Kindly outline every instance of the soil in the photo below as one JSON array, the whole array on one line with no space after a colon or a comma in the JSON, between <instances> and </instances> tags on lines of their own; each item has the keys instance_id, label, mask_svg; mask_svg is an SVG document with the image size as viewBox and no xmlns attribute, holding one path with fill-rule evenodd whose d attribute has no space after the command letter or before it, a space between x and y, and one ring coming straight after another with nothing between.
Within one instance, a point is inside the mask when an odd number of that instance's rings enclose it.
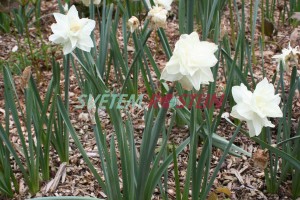
<instances>
[{"instance_id":1,"label":"soil","mask_svg":"<svg viewBox=\"0 0 300 200\"><path fill-rule=\"evenodd\" d=\"M228 155L214 183L212 191L225 187L229 189L231 193L230 199L291 199L291 181L288 180L281 184L279 194L267 194L263 170L255 164L254 160L245 156L239 158ZM41 190L34 196L88 196L106 199L106 196L88 168L72 139L70 139L70 161L62 173L63 177L53 191L47 190L47 186L51 186L48 181L41 184ZM70 82L70 118L85 149L94 165L101 175L100 163L91 123L87 117L87 109L75 109L78 104L78 98L81 94L76 78L71 69ZM280 52L282 48L287 47L292 33L294 46L299 45L299 35L293 36L299 29L288 24L287 19L283 24L281 20L275 20L277 28L279 34L266 38L266 45L263 53L264 59L263 66L269 80L273 77L277 64L270 58ZM56 22L50 13L58 12L57 0L42 1L41 13L44 17L41 21L42 41L36 35L36 28L30 28L30 36L37 48L42 46L41 41L51 46L48 53L56 55L57 61L62 62L61 49L50 43L48 38L51 33L50 25ZM10 34L0 34L0 41L1 51L0 56L1 60L13 62L17 59L17 55L21 52L26 55L30 55L24 37L18 36L14 29ZM174 3L174 10L170 16L165 30L172 49L180 36L177 17L178 9ZM42 97L44 96L48 83L52 76L51 70L45 61L42 59L37 61L39 68L40 80L38 87ZM147 43L150 48L159 67L163 69L167 60L160 45L156 43L156 34L152 33ZM133 119L137 148L140 144L144 127L143 112L134 109L130 114ZM259 152L260 148L256 143L241 133L233 143L251 153ZM28 189L16 164L12 161L14 172L20 183L20 189L13 199L24 199L33 197L28 193ZM178 157L178 164L180 180L183 186L185 178L189 150L187 146ZM189 136L188 128L175 126L170 137L170 141L179 144ZM255 48L256 61L253 65L254 74L257 82L263 78L261 52L257 44ZM223 118L216 134L228 139L232 136L234 129ZM230 13L227 5L221 22L222 36L231 34L230 27ZM172 163L169 168L168 184L170 188L167 192L170 199L175 199L174 167ZM56 175L61 163L56 152L52 149L50 154L51 160L51 180ZM2 74L0 72L0 121L4 125L4 83ZM102 119L108 142L113 136L113 129L106 113L102 112ZM16 68L14 78L20 97L23 97L23 86L20 73L23 69ZM212 171L222 155L222 151L214 147L211 165ZM293 118L296 122L300 115L299 95L294 99ZM18 136L12 121L11 140L18 144ZM219 92L225 87L225 80L221 74L218 81ZM142 78L140 78L138 94L146 93ZM246 3L246 17L248 22L250 21L250 3ZM118 88L119 84L112 77L108 83L114 88ZM157 188L152 199L160 199L160 192ZM250 39L250 30L249 23L246 23L247 35ZM257 42L261 33L258 29L254 35ZM13 46L19 45L18 52L12 52ZM219 200L227 197L222 193L218 193ZM274 13L276 19L279 19L279 10ZM152 71L155 83L159 82ZM61 69L62 77L61 82L63 86L63 69ZM37 78L37 73L33 70L33 76ZM122 44L121 33L118 41ZM201 144L197 150L201 153ZM258 27L262 23L258 20ZM289 75L285 81L289 82ZM201 28L197 31L201 34ZM300 69L298 64L298 75ZM223 73L221 68L219 74ZM261 15L259 11L259 20Z\"/></svg>"}]
</instances>

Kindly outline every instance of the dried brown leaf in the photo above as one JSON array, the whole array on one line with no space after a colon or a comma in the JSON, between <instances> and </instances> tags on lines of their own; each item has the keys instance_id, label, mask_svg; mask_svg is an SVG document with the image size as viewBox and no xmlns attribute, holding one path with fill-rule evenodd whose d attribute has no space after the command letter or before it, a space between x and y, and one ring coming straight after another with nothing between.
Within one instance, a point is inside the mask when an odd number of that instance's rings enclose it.
<instances>
[{"instance_id":1,"label":"dried brown leaf","mask_svg":"<svg viewBox=\"0 0 300 200\"><path fill-rule=\"evenodd\" d=\"M259 168L263 170L264 169L267 167L269 157L267 152L263 150L259 149L253 154L254 166Z\"/></svg>"},{"instance_id":2,"label":"dried brown leaf","mask_svg":"<svg viewBox=\"0 0 300 200\"><path fill-rule=\"evenodd\" d=\"M231 196L231 191L226 187L219 187L217 188L216 188L215 192L219 193L223 193L229 197Z\"/></svg>"},{"instance_id":3,"label":"dried brown leaf","mask_svg":"<svg viewBox=\"0 0 300 200\"><path fill-rule=\"evenodd\" d=\"M217 194L216 194L213 192L209 195L208 200L218 200L218 198Z\"/></svg>"}]
</instances>

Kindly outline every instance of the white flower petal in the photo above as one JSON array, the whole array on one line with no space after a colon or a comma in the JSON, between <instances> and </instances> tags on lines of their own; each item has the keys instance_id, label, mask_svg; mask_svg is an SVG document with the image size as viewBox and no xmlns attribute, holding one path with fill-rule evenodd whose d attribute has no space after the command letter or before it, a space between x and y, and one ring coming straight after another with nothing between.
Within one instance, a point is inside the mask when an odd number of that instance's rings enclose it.
<instances>
[{"instance_id":1,"label":"white flower petal","mask_svg":"<svg viewBox=\"0 0 300 200\"><path fill-rule=\"evenodd\" d=\"M78 40L78 38L76 37L70 37L69 40L71 43L72 48L74 49L76 47Z\"/></svg>"},{"instance_id":2,"label":"white flower petal","mask_svg":"<svg viewBox=\"0 0 300 200\"><path fill-rule=\"evenodd\" d=\"M65 26L62 24L58 24L58 23L56 24L52 24L51 26L52 32L56 35L60 35L58 36L65 38L65 40L68 36L66 35L68 35L68 31L67 31Z\"/></svg>"},{"instance_id":3,"label":"white flower petal","mask_svg":"<svg viewBox=\"0 0 300 200\"><path fill-rule=\"evenodd\" d=\"M193 84L196 90L198 90L200 89L200 85L203 84L209 84L207 83L212 82L214 81L212 71L211 73L210 69L204 69L206 68L202 69L201 69L196 72L193 76L188 76L190 80Z\"/></svg>"},{"instance_id":4,"label":"white flower petal","mask_svg":"<svg viewBox=\"0 0 300 200\"><path fill-rule=\"evenodd\" d=\"M183 76L179 81L179 82L185 90L190 90L188 91L192 90L194 85L193 85L189 79L185 76ZM200 86L199 84L199 87L194 88L199 90Z\"/></svg>"},{"instance_id":5,"label":"white flower petal","mask_svg":"<svg viewBox=\"0 0 300 200\"><path fill-rule=\"evenodd\" d=\"M174 57L171 57L169 61L166 65L165 70L169 73L167 74L172 74L183 73L180 70L181 68L177 58L173 56Z\"/></svg>"},{"instance_id":6,"label":"white flower petal","mask_svg":"<svg viewBox=\"0 0 300 200\"><path fill-rule=\"evenodd\" d=\"M93 46L94 48L94 45L92 40L89 36L87 37L80 38L80 39L77 44L77 47L85 51L90 52L90 50Z\"/></svg>"},{"instance_id":7,"label":"white flower petal","mask_svg":"<svg viewBox=\"0 0 300 200\"><path fill-rule=\"evenodd\" d=\"M250 121L246 121L248 129L249 129L249 135L250 137L257 136L260 134L263 127L263 125L260 120L252 120Z\"/></svg>"},{"instance_id":8,"label":"white flower petal","mask_svg":"<svg viewBox=\"0 0 300 200\"><path fill-rule=\"evenodd\" d=\"M83 33L81 34L90 35L91 33L94 29L96 24L94 20L86 19L81 19L82 21L81 23L84 25L81 31Z\"/></svg>"},{"instance_id":9,"label":"white flower petal","mask_svg":"<svg viewBox=\"0 0 300 200\"><path fill-rule=\"evenodd\" d=\"M61 36L56 34L53 34L49 36L49 41L51 41L57 44L60 44L65 43L66 40L62 37Z\"/></svg>"},{"instance_id":10,"label":"white flower petal","mask_svg":"<svg viewBox=\"0 0 300 200\"><path fill-rule=\"evenodd\" d=\"M273 95L275 91L275 90L272 84L268 82L268 81L265 77L263 80L256 85L256 90L255 88L254 94L256 93L268 95Z\"/></svg>"},{"instance_id":11,"label":"white flower petal","mask_svg":"<svg viewBox=\"0 0 300 200\"><path fill-rule=\"evenodd\" d=\"M240 117L239 119L244 120L253 120L254 116L255 115L253 111L249 105L242 103L241 104L237 104L236 107L236 111Z\"/></svg>"},{"instance_id":12,"label":"white flower petal","mask_svg":"<svg viewBox=\"0 0 300 200\"><path fill-rule=\"evenodd\" d=\"M75 6L74 5L72 6L71 7L68 12L67 15L69 22L73 21L74 20L80 20L78 14L78 12Z\"/></svg>"},{"instance_id":13,"label":"white flower petal","mask_svg":"<svg viewBox=\"0 0 300 200\"><path fill-rule=\"evenodd\" d=\"M247 88L243 83L239 86L233 86L232 89L232 94L235 102L238 103L244 102L244 98L245 99L249 101L251 100L252 96L252 94L250 90L249 92Z\"/></svg>"},{"instance_id":14,"label":"white flower petal","mask_svg":"<svg viewBox=\"0 0 300 200\"><path fill-rule=\"evenodd\" d=\"M173 1L174 0L154 0L154 3L165 8L166 10L170 10L171 9L171 5Z\"/></svg>"},{"instance_id":15,"label":"white flower petal","mask_svg":"<svg viewBox=\"0 0 300 200\"><path fill-rule=\"evenodd\" d=\"M204 41L199 42L202 44L198 47L200 52L201 51L202 51L208 54L208 53L211 54L209 53L214 53L218 50L218 46L215 44L210 42Z\"/></svg>"},{"instance_id":16,"label":"white flower petal","mask_svg":"<svg viewBox=\"0 0 300 200\"><path fill-rule=\"evenodd\" d=\"M283 117L283 115L282 111L278 105L280 101L281 100L279 96L276 97L279 97L274 99L274 100L269 102L269 104L262 108L262 111L267 115L265 116L272 117Z\"/></svg>"},{"instance_id":17,"label":"white flower petal","mask_svg":"<svg viewBox=\"0 0 300 200\"><path fill-rule=\"evenodd\" d=\"M237 111L237 105L236 105L232 107L232 110L230 114L231 116L237 119L243 120L247 120L247 119L240 115Z\"/></svg>"},{"instance_id":18,"label":"white flower petal","mask_svg":"<svg viewBox=\"0 0 300 200\"><path fill-rule=\"evenodd\" d=\"M198 59L196 60L195 61L195 65L199 65L200 62L201 64L201 65L204 69L204 67L208 68L213 67L217 64L218 60L217 59L213 53L208 54L206 53L200 54L197 52L199 51L195 50L195 54L198 53L198 54L193 56L196 59L197 57Z\"/></svg>"},{"instance_id":19,"label":"white flower petal","mask_svg":"<svg viewBox=\"0 0 300 200\"><path fill-rule=\"evenodd\" d=\"M53 13L53 15L55 19L58 24L66 24L67 22L67 16L60 13Z\"/></svg>"},{"instance_id":20,"label":"white flower petal","mask_svg":"<svg viewBox=\"0 0 300 200\"><path fill-rule=\"evenodd\" d=\"M166 68L162 71L161 75L161 79L168 81L176 81L182 79L183 75L179 73L175 74L172 74L168 73L167 68Z\"/></svg>"},{"instance_id":21,"label":"white flower petal","mask_svg":"<svg viewBox=\"0 0 300 200\"><path fill-rule=\"evenodd\" d=\"M63 47L63 51L64 55L66 55L72 52L75 48L76 47L72 47L72 45L70 41L68 42L66 42Z\"/></svg>"}]
</instances>

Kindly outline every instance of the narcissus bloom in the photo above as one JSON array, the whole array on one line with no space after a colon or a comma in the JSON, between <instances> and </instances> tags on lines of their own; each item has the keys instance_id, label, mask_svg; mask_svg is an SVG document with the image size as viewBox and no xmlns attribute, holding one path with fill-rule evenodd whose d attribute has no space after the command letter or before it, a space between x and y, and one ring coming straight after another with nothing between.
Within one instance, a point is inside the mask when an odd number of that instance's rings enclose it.
<instances>
[{"instance_id":1,"label":"narcissus bloom","mask_svg":"<svg viewBox=\"0 0 300 200\"><path fill-rule=\"evenodd\" d=\"M170 9L171 11L171 5L173 1L174 0L154 0L154 2L156 5L164 7L165 9L169 11Z\"/></svg>"},{"instance_id":2,"label":"narcissus bloom","mask_svg":"<svg viewBox=\"0 0 300 200\"><path fill-rule=\"evenodd\" d=\"M173 1L174 0L154 0L154 2L156 6L160 6L164 8L168 11L171 10L171 5ZM151 8L151 5L150 0L146 0L146 3L149 8Z\"/></svg>"},{"instance_id":3,"label":"narcissus bloom","mask_svg":"<svg viewBox=\"0 0 300 200\"><path fill-rule=\"evenodd\" d=\"M282 51L282 54L273 56L272 58L276 59L276 60L278 63L277 67L277 71L281 70L280 69L280 63L282 60L283 65L283 69L289 71L290 64L294 62L296 65L298 62L298 53L300 56L299 46L297 46L294 48L292 48L290 44L289 44L288 48L284 48Z\"/></svg>"},{"instance_id":4,"label":"narcissus bloom","mask_svg":"<svg viewBox=\"0 0 300 200\"><path fill-rule=\"evenodd\" d=\"M179 81L184 89L191 90L193 87L197 90L199 90L201 84L207 84L214 81L213 75L210 68L214 66L218 61L214 54L218 50L218 46L216 44L205 41L200 41L197 33L193 31L190 35L186 34L181 35L179 41L176 42L174 51L173 55L162 72L161 79L169 81Z\"/></svg>"},{"instance_id":5,"label":"narcissus bloom","mask_svg":"<svg viewBox=\"0 0 300 200\"><path fill-rule=\"evenodd\" d=\"M82 2L85 6L89 6L91 1L89 0L82 0ZM94 5L99 5L101 2L101 0L93 0Z\"/></svg>"},{"instance_id":6,"label":"narcissus bloom","mask_svg":"<svg viewBox=\"0 0 300 200\"><path fill-rule=\"evenodd\" d=\"M140 23L138 19L139 18L137 18L134 16L133 16L128 20L127 25L129 28L131 33L132 33L138 28Z\"/></svg>"},{"instance_id":7,"label":"narcissus bloom","mask_svg":"<svg viewBox=\"0 0 300 200\"><path fill-rule=\"evenodd\" d=\"M162 7L158 6L153 6L148 13L148 17L150 20L152 27L155 28L164 27L166 25L167 15L168 11Z\"/></svg>"},{"instance_id":8,"label":"narcissus bloom","mask_svg":"<svg viewBox=\"0 0 300 200\"><path fill-rule=\"evenodd\" d=\"M234 100L238 105L233 106L231 114L233 117L241 120L246 121L249 132L250 137L257 136L260 134L263 127L272 127L276 126L270 122L267 117L282 117L283 114L279 106L281 99L279 96L279 94L275 95L275 90L273 86L265 77L261 82L257 84L256 88L253 93L247 89L247 88L243 83L239 86L234 86L232 89L232 93Z\"/></svg>"},{"instance_id":9,"label":"narcissus bloom","mask_svg":"<svg viewBox=\"0 0 300 200\"><path fill-rule=\"evenodd\" d=\"M85 18L79 19L78 12L74 4L69 10L67 14L65 15L58 13L53 14L57 22L58 23L52 24L51 28L53 33L49 38L49 40L57 44L63 44L63 51L65 55L70 53L77 47L85 51L89 52L94 45L92 40L90 36L91 33L95 27L95 21Z\"/></svg>"}]
</instances>

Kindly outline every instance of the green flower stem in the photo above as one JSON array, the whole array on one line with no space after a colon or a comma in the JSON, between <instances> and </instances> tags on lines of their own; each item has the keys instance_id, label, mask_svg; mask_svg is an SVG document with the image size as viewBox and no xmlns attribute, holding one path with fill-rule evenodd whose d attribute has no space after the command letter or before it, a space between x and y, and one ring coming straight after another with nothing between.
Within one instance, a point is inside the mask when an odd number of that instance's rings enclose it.
<instances>
[{"instance_id":1,"label":"green flower stem","mask_svg":"<svg viewBox=\"0 0 300 200\"><path fill-rule=\"evenodd\" d=\"M70 65L70 54L68 55L66 55L64 61L64 78L65 82L64 87L64 98L65 108L66 110L69 114L69 90L70 84L69 80L70 70L69 63ZM69 132L66 125L64 125L64 140L65 144L64 149L65 153L64 156L65 156L64 160L61 161L69 163Z\"/></svg>"},{"instance_id":2,"label":"green flower stem","mask_svg":"<svg viewBox=\"0 0 300 200\"><path fill-rule=\"evenodd\" d=\"M262 0L261 5L262 3L261 10L261 28L263 47L264 49L265 43L264 45L265 37L265 26L264 22L265 18L264 14L265 16L264 12L265 14L264 9L264 0Z\"/></svg>"},{"instance_id":3,"label":"green flower stem","mask_svg":"<svg viewBox=\"0 0 300 200\"><path fill-rule=\"evenodd\" d=\"M234 46L235 44L235 36L234 23L235 25L233 14L233 7L234 5L232 4L232 0L229 0L228 5L229 3L230 13L230 18L231 34L231 41ZM252 20L252 16L251 18L252 13L251 11L252 7L251 5L250 8L250 20ZM251 1L252 3L252 0Z\"/></svg>"}]
</instances>

